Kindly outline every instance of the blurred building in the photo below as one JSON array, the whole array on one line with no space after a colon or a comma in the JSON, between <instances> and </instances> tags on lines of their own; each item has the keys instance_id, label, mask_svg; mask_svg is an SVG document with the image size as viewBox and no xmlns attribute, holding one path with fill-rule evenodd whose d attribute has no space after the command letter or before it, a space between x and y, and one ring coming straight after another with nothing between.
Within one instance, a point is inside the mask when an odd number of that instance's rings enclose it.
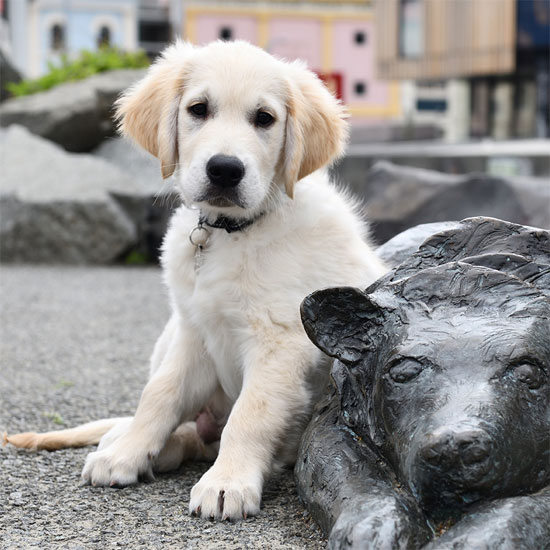
<instances>
[{"instance_id":1,"label":"blurred building","mask_svg":"<svg viewBox=\"0 0 550 550\"><path fill-rule=\"evenodd\" d=\"M14 65L27 77L36 77L47 71L48 63L58 61L61 55L75 56L82 50L94 50L103 45L112 45L128 51L140 48L146 51L150 57L156 56L172 38L173 34L170 24L171 8L177 14L181 2L172 0L0 0L2 20L7 22L7 28L2 30L2 49L11 59Z\"/></svg>"},{"instance_id":2,"label":"blurred building","mask_svg":"<svg viewBox=\"0 0 550 550\"><path fill-rule=\"evenodd\" d=\"M139 0L138 23L138 39L139 47L145 51L149 57L154 58L172 40L173 36L170 20L176 15L179 6L175 5L174 0ZM170 12L175 11L174 15Z\"/></svg>"},{"instance_id":3,"label":"blurred building","mask_svg":"<svg viewBox=\"0 0 550 550\"><path fill-rule=\"evenodd\" d=\"M26 77L35 77L47 72L49 62L54 62L64 55L75 57L82 49L93 50L103 44L110 44L125 50L144 49L152 59L177 35L200 45L217 39L227 40L244 39L265 49L274 55L288 59L303 59L346 104L350 113L353 130L360 130L361 139L390 139L396 125L402 127L400 85L396 82L388 82L378 78L376 63L376 30L372 0L311 0L304 2L292 0L236 0L232 2L213 0L0 0L4 4L3 19L7 21L9 33L8 46L1 49L9 55L13 64Z\"/></svg>"},{"instance_id":4,"label":"blurred building","mask_svg":"<svg viewBox=\"0 0 550 550\"><path fill-rule=\"evenodd\" d=\"M410 124L431 123L440 125L449 141L488 136L498 139L532 137L548 137L550 133L550 100L549 77L550 42L550 1L543 0L377 0L376 5L378 74L381 78L404 81L404 115Z\"/></svg>"},{"instance_id":5,"label":"blurred building","mask_svg":"<svg viewBox=\"0 0 550 550\"><path fill-rule=\"evenodd\" d=\"M384 123L399 118L401 111L398 83L389 83L379 79L376 66L376 30L371 0L350 0L339 2L325 0L302 2L289 0L256 2L244 0L228 2L209 0L193 0L184 2L180 0L183 10L182 17L184 38L196 44L202 44L218 39L227 40L244 39L263 48L274 55L291 60L299 58L304 60L348 106L352 124L357 125Z\"/></svg>"},{"instance_id":6,"label":"blurred building","mask_svg":"<svg viewBox=\"0 0 550 550\"><path fill-rule=\"evenodd\" d=\"M9 23L12 62L21 73L27 77L36 77L48 71L48 62L58 61L61 55L76 56L82 49L93 50L104 44L116 46L126 50L134 50L138 47L137 32L138 0L8 0L6 4L7 19Z\"/></svg>"}]
</instances>

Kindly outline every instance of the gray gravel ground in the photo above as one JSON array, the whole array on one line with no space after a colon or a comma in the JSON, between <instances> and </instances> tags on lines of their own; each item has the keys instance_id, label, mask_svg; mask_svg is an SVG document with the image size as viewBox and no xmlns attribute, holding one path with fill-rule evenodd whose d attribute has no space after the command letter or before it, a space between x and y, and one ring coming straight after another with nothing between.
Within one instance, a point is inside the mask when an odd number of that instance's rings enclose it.
<instances>
[{"instance_id":1,"label":"gray gravel ground","mask_svg":"<svg viewBox=\"0 0 550 550\"><path fill-rule=\"evenodd\" d=\"M117 268L4 266L0 271L1 314L0 431L51 430L105 417L132 414L147 376L149 354L169 314L158 268ZM123 547L130 549L324 549L325 540L297 499L292 472L285 472L272 478L265 489L262 512L259 517L236 523L216 523L191 517L186 513L190 489L207 468L207 464L189 464L176 473L159 476L155 482L122 489L93 488L80 486L80 471L89 448L32 453L8 447L0 449L0 549L107 549Z\"/></svg>"}]
</instances>

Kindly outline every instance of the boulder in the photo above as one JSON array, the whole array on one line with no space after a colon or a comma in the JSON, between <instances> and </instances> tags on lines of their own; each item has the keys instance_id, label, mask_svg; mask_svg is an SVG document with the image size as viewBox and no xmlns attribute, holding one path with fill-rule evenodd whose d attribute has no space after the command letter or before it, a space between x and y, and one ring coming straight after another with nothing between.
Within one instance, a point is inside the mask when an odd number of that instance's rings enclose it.
<instances>
[{"instance_id":1,"label":"boulder","mask_svg":"<svg viewBox=\"0 0 550 550\"><path fill-rule=\"evenodd\" d=\"M172 179L162 180L160 164L157 158L126 139L118 137L114 137L103 142L92 151L93 155L115 165L126 173L133 183L134 188L141 195L165 197L173 192Z\"/></svg>"},{"instance_id":2,"label":"boulder","mask_svg":"<svg viewBox=\"0 0 550 550\"><path fill-rule=\"evenodd\" d=\"M0 132L0 144L3 153L2 186L0 197L0 257L3 262L72 263L108 263L115 260L137 243L138 228L130 215L112 195L131 196L135 191L135 183L125 173L106 161L90 155L68 153L56 145L32 134L20 126L14 126Z\"/></svg>"},{"instance_id":3,"label":"boulder","mask_svg":"<svg viewBox=\"0 0 550 550\"><path fill-rule=\"evenodd\" d=\"M106 137L114 134L114 125L112 119L112 105L118 94L144 75L144 70L130 69L101 73L80 81L64 83L47 91L27 96L6 100L0 107L0 124L5 127L14 124L21 124L35 134L53 141L63 146L66 150L74 152L88 152L98 145Z\"/></svg>"},{"instance_id":4,"label":"boulder","mask_svg":"<svg viewBox=\"0 0 550 550\"><path fill-rule=\"evenodd\" d=\"M395 235L411 227L426 223L461 219L474 216L488 216L526 225L546 228L550 227L550 188L544 180L535 178L516 178L504 179L481 173L474 173L463 175L452 175L424 169L400 166L381 160L368 171L364 184L353 186L354 191L366 202L367 215L372 225L373 238L380 243L384 243Z\"/></svg>"},{"instance_id":5,"label":"boulder","mask_svg":"<svg viewBox=\"0 0 550 550\"><path fill-rule=\"evenodd\" d=\"M114 138L104 141L92 154L111 163L123 171L132 182L133 194L112 190L112 194L125 208L138 228L139 236L139 250L141 254L150 260L156 261L159 257L159 250L173 210L181 203L175 187L174 178L162 180L159 161L152 155L123 138Z\"/></svg>"}]
</instances>

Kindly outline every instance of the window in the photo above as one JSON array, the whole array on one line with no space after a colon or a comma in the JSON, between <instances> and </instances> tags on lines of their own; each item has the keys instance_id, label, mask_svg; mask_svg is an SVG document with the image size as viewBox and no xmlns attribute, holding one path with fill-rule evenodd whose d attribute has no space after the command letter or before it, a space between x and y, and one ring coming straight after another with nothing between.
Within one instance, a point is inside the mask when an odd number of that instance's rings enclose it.
<instances>
[{"instance_id":1,"label":"window","mask_svg":"<svg viewBox=\"0 0 550 550\"><path fill-rule=\"evenodd\" d=\"M65 29L63 25L57 23L52 26L50 34L50 46L53 51L60 51L65 49Z\"/></svg>"},{"instance_id":2,"label":"window","mask_svg":"<svg viewBox=\"0 0 550 550\"><path fill-rule=\"evenodd\" d=\"M359 81L354 84L354 90L356 95L365 95L367 92L367 87L364 81Z\"/></svg>"},{"instance_id":3,"label":"window","mask_svg":"<svg viewBox=\"0 0 550 550\"><path fill-rule=\"evenodd\" d=\"M141 21L139 25L139 42L160 42L167 43L170 39L170 26L165 22Z\"/></svg>"},{"instance_id":4,"label":"window","mask_svg":"<svg viewBox=\"0 0 550 550\"><path fill-rule=\"evenodd\" d=\"M420 57L424 51L423 5L422 0L400 0L400 13L399 30L400 52L402 57L411 58Z\"/></svg>"},{"instance_id":5,"label":"window","mask_svg":"<svg viewBox=\"0 0 550 550\"><path fill-rule=\"evenodd\" d=\"M141 21L139 24L139 44L142 49L144 49L149 57L155 58L170 40L171 36L170 24L166 21Z\"/></svg>"},{"instance_id":6,"label":"window","mask_svg":"<svg viewBox=\"0 0 550 550\"><path fill-rule=\"evenodd\" d=\"M361 31L357 31L354 35L354 40L355 44L360 45L365 45L367 41L367 36L365 32Z\"/></svg>"},{"instance_id":7,"label":"window","mask_svg":"<svg viewBox=\"0 0 550 550\"><path fill-rule=\"evenodd\" d=\"M100 29L97 38L97 46L98 48L110 46L111 42L111 33L110 28L104 25Z\"/></svg>"},{"instance_id":8,"label":"window","mask_svg":"<svg viewBox=\"0 0 550 550\"><path fill-rule=\"evenodd\" d=\"M222 27L220 30L219 34L219 38L226 41L232 40L233 36L233 31L231 27Z\"/></svg>"},{"instance_id":9,"label":"window","mask_svg":"<svg viewBox=\"0 0 550 550\"><path fill-rule=\"evenodd\" d=\"M447 109L447 101L443 99L418 99L416 103L416 107L418 111L424 111L445 112Z\"/></svg>"}]
</instances>

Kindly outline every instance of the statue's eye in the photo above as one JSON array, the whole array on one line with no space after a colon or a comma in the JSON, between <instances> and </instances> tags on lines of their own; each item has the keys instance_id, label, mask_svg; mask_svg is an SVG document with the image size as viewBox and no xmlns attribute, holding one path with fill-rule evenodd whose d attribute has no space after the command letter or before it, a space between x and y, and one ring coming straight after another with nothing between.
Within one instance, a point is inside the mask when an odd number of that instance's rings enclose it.
<instances>
[{"instance_id":1,"label":"statue's eye","mask_svg":"<svg viewBox=\"0 0 550 550\"><path fill-rule=\"evenodd\" d=\"M275 120L273 116L269 113L265 111L259 110L256 114L254 124L259 127L266 128L272 125Z\"/></svg>"},{"instance_id":2,"label":"statue's eye","mask_svg":"<svg viewBox=\"0 0 550 550\"><path fill-rule=\"evenodd\" d=\"M390 377L396 382L401 383L405 383L410 381L417 377L423 369L423 364L413 359L408 358L400 360L391 366L389 373Z\"/></svg>"},{"instance_id":3,"label":"statue's eye","mask_svg":"<svg viewBox=\"0 0 550 550\"><path fill-rule=\"evenodd\" d=\"M207 116L208 112L208 107L206 103L197 103L190 106L189 105L188 111L194 116L198 118L204 118Z\"/></svg>"},{"instance_id":4,"label":"statue's eye","mask_svg":"<svg viewBox=\"0 0 550 550\"><path fill-rule=\"evenodd\" d=\"M543 385L546 379L546 374L542 368L534 362L527 360L522 360L513 366L513 375L517 380L526 385L531 389L538 389Z\"/></svg>"}]
</instances>

